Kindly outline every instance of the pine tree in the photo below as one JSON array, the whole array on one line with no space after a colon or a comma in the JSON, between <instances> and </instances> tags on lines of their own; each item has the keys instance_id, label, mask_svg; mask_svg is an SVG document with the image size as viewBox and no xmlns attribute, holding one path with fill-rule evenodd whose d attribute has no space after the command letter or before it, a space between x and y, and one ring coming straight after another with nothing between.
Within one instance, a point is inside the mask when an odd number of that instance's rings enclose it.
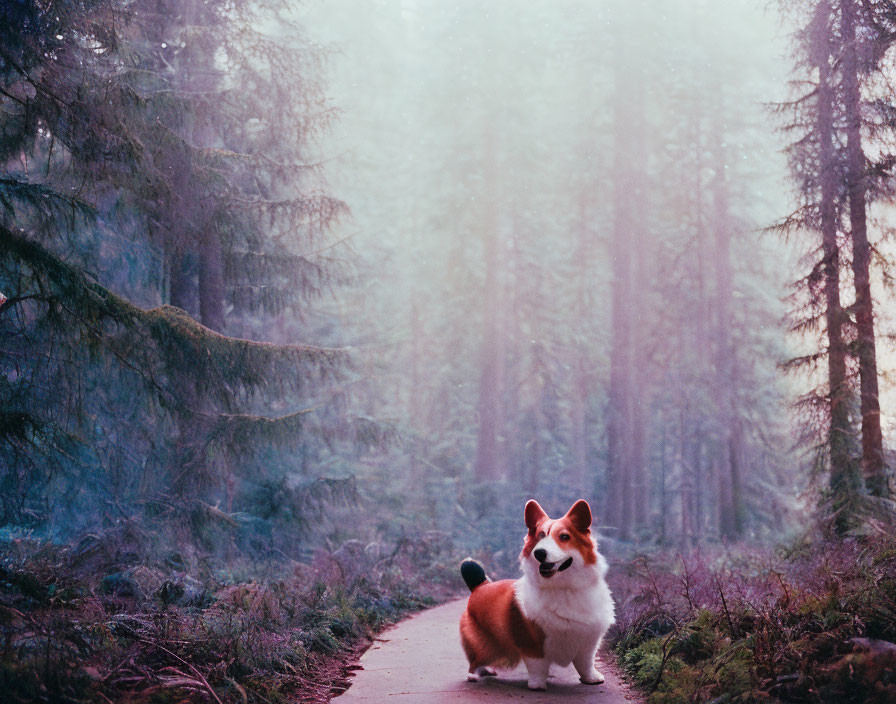
<instances>
[{"instance_id":1,"label":"pine tree","mask_svg":"<svg viewBox=\"0 0 896 704\"><path fill-rule=\"evenodd\" d=\"M799 70L818 73L818 80L792 102L778 106L779 112L787 111L792 116L784 129L797 135L788 149L791 170L797 180L800 202L798 210L780 222L776 228L786 235L808 231L821 242L812 243L808 257L809 273L798 282L797 294L802 302L792 327L798 333L818 332L823 323L821 350L789 361L785 368L796 370L826 361L827 388L809 391L798 403L820 427L824 440L817 448L819 459L826 461L830 490L830 504L838 531L847 531L853 519L860 480L853 447L855 433L850 420L851 387L847 372L848 317L841 303L841 233L843 155L834 129L837 100L832 67L835 60L831 8L826 2L818 2L811 10L803 28L797 32L795 58Z\"/></svg>"},{"instance_id":2,"label":"pine tree","mask_svg":"<svg viewBox=\"0 0 896 704\"><path fill-rule=\"evenodd\" d=\"M889 497L881 431L871 274L872 248L868 238L868 207L872 200L889 197L880 184L887 176L891 159L886 149L891 126L883 116L892 110L886 101L863 94L863 87L872 88L882 71L882 59L892 38L875 18L881 6L844 1L818 0L792 8L802 25L795 35L796 69L808 78L809 90L781 107L792 115L785 129L797 134L789 149L792 170L800 196L800 208L781 222L777 229L788 234L804 230L820 235L820 242L811 246L807 258L811 270L800 282L803 303L793 328L801 334L822 332L824 341L819 350L789 362L791 368L813 367L821 361L827 362L827 389L809 392L801 403L826 431L820 458L825 459L829 490L824 498L836 533L847 532L869 506L862 496ZM861 422L861 450L853 447L858 435L850 422L853 400L857 395ZM848 273L852 274L855 301L849 306L841 301ZM863 133L872 140L880 154L875 163L866 156ZM851 263L850 273L843 264Z\"/></svg>"},{"instance_id":3,"label":"pine tree","mask_svg":"<svg viewBox=\"0 0 896 704\"><path fill-rule=\"evenodd\" d=\"M846 127L845 159L846 163L845 183L848 195L848 212L852 250L852 263L855 298L854 306L856 327L855 354L858 360L860 380L860 406L862 434L862 469L866 486L870 494L881 497L889 494L885 469L881 428L876 345L870 269L871 263L871 250L867 229L867 169L862 137L862 115L861 80L858 53L859 35L857 29L859 4L853 0L839 0L841 52L841 97Z\"/></svg>"},{"instance_id":4,"label":"pine tree","mask_svg":"<svg viewBox=\"0 0 896 704\"><path fill-rule=\"evenodd\" d=\"M634 355L640 346L632 330L639 317L640 297L643 291L638 275L643 252L637 245L642 242L644 224L639 215L646 204L638 203L638 194L643 193L644 161L638 150L645 135L637 129L644 124L644 77L633 67L634 55L624 38L625 32L620 31L617 45L614 105L614 177L612 254L613 270L612 316L612 344L607 416L608 454L608 504L606 508L608 522L618 529L621 537L628 538L636 521L636 507L644 506L643 483L643 417L639 410L644 401L636 383L639 373Z\"/></svg>"},{"instance_id":5,"label":"pine tree","mask_svg":"<svg viewBox=\"0 0 896 704\"><path fill-rule=\"evenodd\" d=\"M261 511L266 519L284 520L308 508L305 491L340 493L347 487L309 481L308 472L317 455L345 439L375 443L382 429L363 418L351 423L326 390L348 361L343 350L282 343L297 330L273 330L266 320L290 306L298 313L342 275L312 255L346 206L321 190L309 140L332 116L316 78L318 58L296 27L278 36L257 31L261 21L276 14L280 5L101 1L90 3L5 5L14 15L0 27L0 241L0 287L9 297L0 309L3 419L2 476L5 518L18 522L31 514L45 520L64 505L46 507L52 492L86 492L145 515L190 517L194 527L229 510ZM132 251L159 264L147 277L132 267ZM241 331L246 338L221 335L224 328ZM270 414L272 391L281 414ZM265 333L280 343L255 341Z\"/></svg>"}]
</instances>

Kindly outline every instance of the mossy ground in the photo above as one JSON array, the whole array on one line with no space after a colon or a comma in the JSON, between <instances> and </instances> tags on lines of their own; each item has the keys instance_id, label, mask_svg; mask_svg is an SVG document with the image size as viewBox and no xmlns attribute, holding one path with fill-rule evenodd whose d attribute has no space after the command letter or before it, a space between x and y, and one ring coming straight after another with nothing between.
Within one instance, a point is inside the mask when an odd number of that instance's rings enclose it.
<instances>
[{"instance_id":1,"label":"mossy ground","mask_svg":"<svg viewBox=\"0 0 896 704\"><path fill-rule=\"evenodd\" d=\"M763 702L880 703L896 701L896 564L893 537L813 545L788 558L760 552L691 555L673 560L642 557L618 569L615 590L621 618L614 645L624 670L645 691L648 704Z\"/></svg>"}]
</instances>

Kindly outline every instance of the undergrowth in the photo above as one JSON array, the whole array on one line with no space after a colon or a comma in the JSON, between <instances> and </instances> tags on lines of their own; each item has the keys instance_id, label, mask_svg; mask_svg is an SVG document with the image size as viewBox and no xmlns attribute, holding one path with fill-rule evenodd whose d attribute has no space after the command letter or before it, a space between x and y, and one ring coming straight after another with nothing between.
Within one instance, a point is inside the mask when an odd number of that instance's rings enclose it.
<instances>
[{"instance_id":1,"label":"undergrowth","mask_svg":"<svg viewBox=\"0 0 896 704\"><path fill-rule=\"evenodd\" d=\"M855 703L880 704L896 701L896 538L889 536L800 546L786 553L743 550L674 556L640 556L611 572L619 619L614 645L623 668L646 693L647 704L765 702Z\"/></svg>"},{"instance_id":2,"label":"undergrowth","mask_svg":"<svg viewBox=\"0 0 896 704\"><path fill-rule=\"evenodd\" d=\"M378 631L407 614L442 599L455 580L455 556L446 557L444 544L427 545L426 536L417 536L414 546L347 543L334 552L319 551L309 564L283 563L262 579L246 580L233 575L258 574L254 566L228 565L190 575L181 570L177 555L160 564L143 564L132 555L93 555L86 563L76 548L12 541L0 546L0 691L4 702L266 702L323 701L345 688L344 663Z\"/></svg>"}]
</instances>

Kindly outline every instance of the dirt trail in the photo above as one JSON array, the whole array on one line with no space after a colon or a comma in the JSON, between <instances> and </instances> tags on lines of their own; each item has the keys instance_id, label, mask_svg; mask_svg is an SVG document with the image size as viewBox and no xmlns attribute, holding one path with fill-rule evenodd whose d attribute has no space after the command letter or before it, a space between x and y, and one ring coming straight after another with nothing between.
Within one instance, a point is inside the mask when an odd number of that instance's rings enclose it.
<instances>
[{"instance_id":1,"label":"dirt trail","mask_svg":"<svg viewBox=\"0 0 896 704\"><path fill-rule=\"evenodd\" d=\"M367 704L389 702L400 704L427 704L525 701L529 704L555 703L628 704L641 700L623 684L607 661L611 659L606 653L598 668L606 677L605 684L594 686L580 684L574 669L553 667L546 692L534 692L527 689L525 668L521 666L515 670L500 672L498 677L472 683L466 681L467 664L459 642L458 622L467 600L460 599L423 612L386 631L361 658L362 669L357 672L352 685L345 693L333 700L334 704Z\"/></svg>"}]
</instances>

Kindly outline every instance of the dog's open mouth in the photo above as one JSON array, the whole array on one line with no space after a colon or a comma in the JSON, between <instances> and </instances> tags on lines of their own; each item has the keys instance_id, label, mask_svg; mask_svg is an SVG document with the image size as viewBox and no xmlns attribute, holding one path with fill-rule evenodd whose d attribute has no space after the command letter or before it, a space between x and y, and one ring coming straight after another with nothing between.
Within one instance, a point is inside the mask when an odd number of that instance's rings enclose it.
<instances>
[{"instance_id":1,"label":"dog's open mouth","mask_svg":"<svg viewBox=\"0 0 896 704\"><path fill-rule=\"evenodd\" d=\"M558 562L541 562L539 565L539 572L542 577L548 578L554 575L555 573L563 571L572 565L573 558L569 557L558 566Z\"/></svg>"}]
</instances>

